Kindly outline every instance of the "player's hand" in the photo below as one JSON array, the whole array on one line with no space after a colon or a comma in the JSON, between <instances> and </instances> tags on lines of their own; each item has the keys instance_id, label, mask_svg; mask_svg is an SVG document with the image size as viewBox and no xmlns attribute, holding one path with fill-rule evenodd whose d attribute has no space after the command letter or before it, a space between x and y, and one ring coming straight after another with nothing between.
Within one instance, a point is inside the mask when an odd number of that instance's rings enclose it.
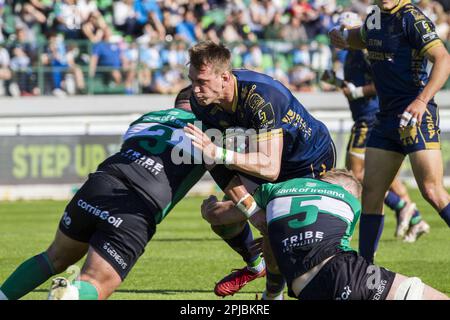
<instances>
[{"instance_id":1,"label":"player's hand","mask_svg":"<svg viewBox=\"0 0 450 320\"><path fill-rule=\"evenodd\" d=\"M209 214L209 213L213 212L219 208L220 207L219 202L219 201L216 196L212 195L210 195L207 199L203 200L201 207L201 212L202 216L205 220L209 220L207 218Z\"/></svg>"},{"instance_id":2,"label":"player's hand","mask_svg":"<svg viewBox=\"0 0 450 320\"><path fill-rule=\"evenodd\" d=\"M349 45L343 34L343 31L341 27L336 27L332 29L328 34L332 45L340 49L348 49L349 47Z\"/></svg>"},{"instance_id":3,"label":"player's hand","mask_svg":"<svg viewBox=\"0 0 450 320\"><path fill-rule=\"evenodd\" d=\"M400 128L404 128L408 126L412 126L413 127L417 125L420 125L422 121L423 115L425 112L427 107L427 103L424 101L420 99L416 99L408 106L400 117L401 118L400 123Z\"/></svg>"},{"instance_id":4,"label":"player's hand","mask_svg":"<svg viewBox=\"0 0 450 320\"><path fill-rule=\"evenodd\" d=\"M192 145L201 151L203 155L204 159L209 159L208 163L213 163L216 156L216 146L206 134L199 128L194 125L189 123L188 125L184 127L184 131L188 137L192 140Z\"/></svg>"}]
</instances>

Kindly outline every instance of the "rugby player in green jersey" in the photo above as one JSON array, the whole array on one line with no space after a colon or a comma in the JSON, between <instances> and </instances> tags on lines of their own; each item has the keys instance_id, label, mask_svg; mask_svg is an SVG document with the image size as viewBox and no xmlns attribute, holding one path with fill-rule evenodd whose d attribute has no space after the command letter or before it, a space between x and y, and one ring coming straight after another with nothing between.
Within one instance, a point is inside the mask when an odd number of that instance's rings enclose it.
<instances>
[{"instance_id":1,"label":"rugby player in green jersey","mask_svg":"<svg viewBox=\"0 0 450 320\"><path fill-rule=\"evenodd\" d=\"M234 187L231 199L246 210L250 220L264 235L270 244L272 254L265 254L267 267L276 263L287 282L289 296L304 300L448 300L447 296L425 284L418 277L408 277L370 263L350 247L350 241L361 212L361 206L358 200L361 192L361 184L348 170L332 170L324 174L320 179L298 178L279 183L266 183L257 188L252 197L243 187ZM274 256L274 262L267 257Z\"/></svg>"},{"instance_id":2,"label":"rugby player in green jersey","mask_svg":"<svg viewBox=\"0 0 450 320\"><path fill-rule=\"evenodd\" d=\"M64 278L54 278L48 299L106 299L112 294L125 278L143 252L145 247L156 231L156 227L204 174L206 170L201 160L197 162L189 139L184 134L183 127L197 120L194 114L183 109L190 109L189 98L184 97L183 92L178 95L175 108L146 114L131 124L125 135L121 150L100 164L96 172L92 173L67 206L59 224L55 239L47 250L23 262L5 281L0 287L0 299L19 299L55 275L64 271L87 254L87 258L81 270L79 280L70 283ZM214 172L224 166L216 166L211 172L219 186L224 187L220 178L229 179L227 175ZM174 161L174 154L181 154L183 149L183 156L188 156L188 161Z\"/></svg>"}]
</instances>

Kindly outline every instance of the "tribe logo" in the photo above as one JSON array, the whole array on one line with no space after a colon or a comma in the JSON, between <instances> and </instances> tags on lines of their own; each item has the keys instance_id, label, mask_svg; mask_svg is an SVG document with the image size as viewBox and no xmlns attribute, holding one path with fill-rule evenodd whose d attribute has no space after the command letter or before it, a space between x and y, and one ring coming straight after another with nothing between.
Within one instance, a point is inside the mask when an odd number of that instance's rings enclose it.
<instances>
[{"instance_id":1,"label":"tribe logo","mask_svg":"<svg viewBox=\"0 0 450 320\"><path fill-rule=\"evenodd\" d=\"M121 218L117 218L113 216L110 216L110 214L108 211L104 211L100 209L97 207L91 205L85 201L81 199L77 202L78 207L82 208L84 210L92 215L100 218L101 219L106 221L111 224L117 228L118 228L123 221Z\"/></svg>"}]
</instances>

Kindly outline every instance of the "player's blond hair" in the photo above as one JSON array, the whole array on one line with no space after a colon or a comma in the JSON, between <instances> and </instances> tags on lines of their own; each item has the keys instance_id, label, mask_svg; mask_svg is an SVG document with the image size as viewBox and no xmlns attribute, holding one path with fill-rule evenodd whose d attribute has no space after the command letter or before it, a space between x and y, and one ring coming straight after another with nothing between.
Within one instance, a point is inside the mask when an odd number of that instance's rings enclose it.
<instances>
[{"instance_id":1,"label":"player's blond hair","mask_svg":"<svg viewBox=\"0 0 450 320\"><path fill-rule=\"evenodd\" d=\"M213 71L217 74L227 71L232 71L231 60L231 53L229 49L222 44L211 41L203 41L198 43L189 49L189 53L190 63L196 70L201 70L204 66L210 65L213 67Z\"/></svg>"},{"instance_id":2,"label":"player's blond hair","mask_svg":"<svg viewBox=\"0 0 450 320\"><path fill-rule=\"evenodd\" d=\"M350 193L357 198L360 198L362 190L362 185L350 170L344 169L332 169L321 176L321 180L334 184L340 185L341 186Z\"/></svg>"}]
</instances>

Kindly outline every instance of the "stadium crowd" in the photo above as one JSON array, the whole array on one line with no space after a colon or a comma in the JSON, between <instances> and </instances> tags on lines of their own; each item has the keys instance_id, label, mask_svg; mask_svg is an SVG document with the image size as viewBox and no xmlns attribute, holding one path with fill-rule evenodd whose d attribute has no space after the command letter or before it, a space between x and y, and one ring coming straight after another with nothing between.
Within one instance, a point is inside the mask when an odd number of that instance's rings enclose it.
<instances>
[{"instance_id":1,"label":"stadium crowd","mask_svg":"<svg viewBox=\"0 0 450 320\"><path fill-rule=\"evenodd\" d=\"M208 39L227 43L232 49L234 67L242 67L266 73L281 81L293 91L330 90L318 81L320 72L331 67L340 72L345 52L332 49L326 35L328 30L335 26L340 12L350 9L365 16L370 0L153 0L0 0L0 95L22 96L35 95L57 95L95 93L95 87L102 91L132 94L141 93L156 93L169 94L176 93L188 83L186 76L187 49L198 41ZM450 0L414 0L435 23L440 37L445 41L450 41Z\"/></svg>"}]
</instances>

